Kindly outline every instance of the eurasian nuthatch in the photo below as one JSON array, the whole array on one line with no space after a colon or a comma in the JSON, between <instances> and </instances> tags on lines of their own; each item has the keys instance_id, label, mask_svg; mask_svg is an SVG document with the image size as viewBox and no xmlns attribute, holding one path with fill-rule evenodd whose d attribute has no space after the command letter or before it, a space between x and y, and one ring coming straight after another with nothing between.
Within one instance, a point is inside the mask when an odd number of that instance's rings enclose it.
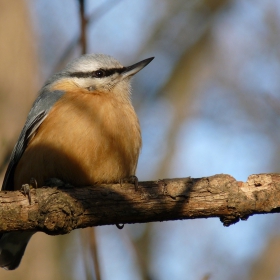
<instances>
[{"instance_id":1,"label":"eurasian nuthatch","mask_svg":"<svg viewBox=\"0 0 280 280\"><path fill-rule=\"evenodd\" d=\"M30 182L31 178L35 178L40 188L48 178L58 178L75 186L93 185L99 183L112 183L131 176L135 174L141 143L141 134L138 119L131 103L131 93L130 78L154 59L149 58L128 67L124 67L112 57L101 54L89 54L76 59L62 71L52 76L42 88L29 113L27 119L12 153L1 190L19 190L25 184ZM20 262L28 242L34 232L11 232L2 235L0 241L0 266L10 270L16 268Z\"/></svg>"}]
</instances>

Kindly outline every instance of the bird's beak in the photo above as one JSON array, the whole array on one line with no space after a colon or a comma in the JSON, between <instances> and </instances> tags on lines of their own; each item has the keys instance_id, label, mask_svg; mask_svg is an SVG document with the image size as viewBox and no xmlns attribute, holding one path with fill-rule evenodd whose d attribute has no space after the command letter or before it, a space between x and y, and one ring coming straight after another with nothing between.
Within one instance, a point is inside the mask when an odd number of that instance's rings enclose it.
<instances>
[{"instance_id":1,"label":"bird's beak","mask_svg":"<svg viewBox=\"0 0 280 280\"><path fill-rule=\"evenodd\" d=\"M154 58L155 57L151 57L130 66L126 67L122 73L122 77L124 78L135 75L138 72L150 63Z\"/></svg>"}]
</instances>

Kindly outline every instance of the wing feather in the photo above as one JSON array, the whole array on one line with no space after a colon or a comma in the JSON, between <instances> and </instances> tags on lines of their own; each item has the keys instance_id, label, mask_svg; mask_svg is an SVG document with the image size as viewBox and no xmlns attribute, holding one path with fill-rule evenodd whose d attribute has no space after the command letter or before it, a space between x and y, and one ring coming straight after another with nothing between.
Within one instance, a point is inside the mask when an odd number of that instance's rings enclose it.
<instances>
[{"instance_id":1,"label":"wing feather","mask_svg":"<svg viewBox=\"0 0 280 280\"><path fill-rule=\"evenodd\" d=\"M2 190L13 190L14 186L14 175L15 169L27 146L29 140L39 127L47 116L49 112L53 106L60 98L64 93L64 91L50 91L46 89L41 92L41 93L37 98L34 103L29 113L25 124L21 132L18 140L15 146L11 155L8 167L3 181Z\"/></svg>"}]
</instances>

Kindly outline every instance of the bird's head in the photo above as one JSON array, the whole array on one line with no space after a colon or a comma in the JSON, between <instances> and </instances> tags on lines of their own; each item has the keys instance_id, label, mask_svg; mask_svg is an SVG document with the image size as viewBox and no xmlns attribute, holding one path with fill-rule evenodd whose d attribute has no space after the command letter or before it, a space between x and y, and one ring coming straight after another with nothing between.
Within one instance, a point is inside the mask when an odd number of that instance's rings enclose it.
<instances>
[{"instance_id":1,"label":"bird's head","mask_svg":"<svg viewBox=\"0 0 280 280\"><path fill-rule=\"evenodd\" d=\"M149 58L127 67L120 64L117 60L110 56L102 54L86 54L68 64L64 70L54 76L48 83L49 85L54 83L57 81L65 80L72 83L72 84L89 92L100 92L105 94L124 95L120 98L129 98L130 92L130 78L138 72L153 60L153 57Z\"/></svg>"}]
</instances>

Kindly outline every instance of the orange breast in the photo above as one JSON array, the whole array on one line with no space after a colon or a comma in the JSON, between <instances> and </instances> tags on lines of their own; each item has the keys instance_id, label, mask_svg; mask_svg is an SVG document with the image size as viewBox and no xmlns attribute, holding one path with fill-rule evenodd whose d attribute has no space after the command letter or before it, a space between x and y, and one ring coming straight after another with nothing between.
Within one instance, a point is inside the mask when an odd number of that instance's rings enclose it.
<instances>
[{"instance_id":1,"label":"orange breast","mask_svg":"<svg viewBox=\"0 0 280 280\"><path fill-rule=\"evenodd\" d=\"M78 186L85 185L90 185L103 182L114 182L122 178L135 174L139 153L141 146L141 138L140 129L137 117L133 108L130 103L124 103L97 92L90 94L86 92L82 93L78 91L69 91L56 103L31 140L17 166L15 173L15 185L16 189L20 188L22 184L28 183L32 176L37 180L39 186L42 186L45 180L49 178L54 177Z\"/></svg>"}]
</instances>

